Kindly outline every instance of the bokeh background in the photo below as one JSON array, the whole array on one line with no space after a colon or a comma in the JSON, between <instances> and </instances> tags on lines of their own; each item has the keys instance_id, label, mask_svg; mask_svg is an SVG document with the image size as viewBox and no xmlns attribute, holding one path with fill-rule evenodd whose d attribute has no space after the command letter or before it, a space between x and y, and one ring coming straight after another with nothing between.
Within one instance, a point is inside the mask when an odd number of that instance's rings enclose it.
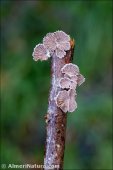
<instances>
[{"instance_id":1,"label":"bokeh background","mask_svg":"<svg viewBox=\"0 0 113 170\"><path fill-rule=\"evenodd\" d=\"M1 3L1 99L1 133L2 138L1 151L1 163L13 163L17 164L32 163L43 164L45 137L46 134L44 117L47 110L49 90L50 88L50 61L44 62L34 62L32 58L33 49L35 45L41 42L43 37L49 32L53 32L57 30L62 30L71 35L76 41L74 57L74 63L80 67L81 73L86 77L86 82L76 90L78 94L77 99L78 107L76 112L68 114L66 141L64 164L64 169L81 170L85 169L90 170L112 170L112 116L111 112L112 108L111 103L111 86L112 40L112 3L110 0L81 1L46 1L24 0L18 1L2 0Z\"/></svg>"}]
</instances>

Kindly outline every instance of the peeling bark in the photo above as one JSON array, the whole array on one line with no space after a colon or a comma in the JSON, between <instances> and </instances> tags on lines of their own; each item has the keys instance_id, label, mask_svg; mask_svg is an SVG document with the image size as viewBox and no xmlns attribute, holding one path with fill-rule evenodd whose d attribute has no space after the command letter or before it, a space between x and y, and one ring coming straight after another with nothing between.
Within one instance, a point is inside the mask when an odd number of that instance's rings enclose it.
<instances>
[{"instance_id":1,"label":"peeling bark","mask_svg":"<svg viewBox=\"0 0 113 170\"><path fill-rule=\"evenodd\" d=\"M65 144L66 126L67 114L63 112L60 108L57 107L54 99L58 93L61 89L58 87L58 83L59 79L63 78L63 74L61 73L61 69L64 65L69 63L72 62L74 50L74 40L72 40L70 41L71 45L71 49L70 50L66 52L66 56L61 59L55 56L55 54L54 53L51 59L51 71L52 77L50 94L49 99L49 103L47 115L45 117L47 126L46 127L46 140L45 153L44 164L45 168L43 169L48 170L49 168L47 167L50 167L54 165L58 165L60 167L58 168L52 168L59 170L59 169L63 169L63 162L64 156Z\"/></svg>"}]
</instances>

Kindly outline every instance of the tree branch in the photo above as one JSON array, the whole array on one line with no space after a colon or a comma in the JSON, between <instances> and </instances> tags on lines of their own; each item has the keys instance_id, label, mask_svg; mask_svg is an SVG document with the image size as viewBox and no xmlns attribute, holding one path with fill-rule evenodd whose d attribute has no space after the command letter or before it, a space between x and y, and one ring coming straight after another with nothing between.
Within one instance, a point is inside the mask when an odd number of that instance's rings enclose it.
<instances>
[{"instance_id":1,"label":"tree branch","mask_svg":"<svg viewBox=\"0 0 113 170\"><path fill-rule=\"evenodd\" d=\"M52 169L58 169L58 170L63 168L63 164L65 145L66 127L67 113L65 113L58 107L57 106L54 99L57 94L61 89L58 86L58 80L62 78L63 76L61 72L61 69L64 65L69 63L72 62L74 50L74 40L72 40L70 41L71 45L71 49L70 50L66 52L66 56L62 58L61 59L55 56L55 54L52 55L51 62L51 75L52 73L51 87L49 99L49 103L47 115L45 117L47 125L46 128L46 134L47 132L46 139L46 145L44 162L45 170L47 170L50 168L46 168L53 165L55 166L56 165L60 166Z\"/></svg>"}]
</instances>

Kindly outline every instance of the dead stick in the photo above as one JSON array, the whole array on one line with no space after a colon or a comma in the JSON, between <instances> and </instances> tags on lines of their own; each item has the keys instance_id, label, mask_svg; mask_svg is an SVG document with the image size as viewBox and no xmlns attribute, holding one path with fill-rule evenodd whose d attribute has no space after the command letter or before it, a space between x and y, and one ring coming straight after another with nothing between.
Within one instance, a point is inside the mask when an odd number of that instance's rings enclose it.
<instances>
[{"instance_id":1,"label":"dead stick","mask_svg":"<svg viewBox=\"0 0 113 170\"><path fill-rule=\"evenodd\" d=\"M63 168L63 163L65 146L66 124L67 116L67 112L73 112L76 110L77 106L76 100L75 100L77 95L76 91L76 87L81 85L85 80L84 75L80 74L79 67L76 65L71 63L73 58L74 48L74 44L75 46L74 40L70 40L70 36L65 33L66 32L61 31L57 31L53 33L48 33L43 39L43 44L38 44L34 49L33 54L33 58L35 61L42 60L40 61L46 60L51 57L51 70L52 74L51 87L49 99L49 103L47 115L45 116L47 125L46 130L47 130L45 155L44 162L44 169L47 170L53 168L51 169L56 169L58 170Z\"/></svg>"},{"instance_id":2,"label":"dead stick","mask_svg":"<svg viewBox=\"0 0 113 170\"><path fill-rule=\"evenodd\" d=\"M61 78L62 78L61 68L66 64L72 62L74 50L74 40L72 40L70 41L71 45L71 49L70 50L66 52L66 56L62 58L61 59L55 56L55 54L52 55L51 62L51 75L52 73L51 88L50 92L49 101L48 112L46 116L45 115L47 125L46 130L47 135L46 136L46 145L44 162L45 170L48 170L47 166L48 167L53 165L56 166L55 165L59 166L55 168L55 166L53 169L62 169L63 167L64 154L65 146L66 128L66 126L67 114L65 113L58 107L57 106L54 99L59 90L61 90L57 85L58 82L56 81Z\"/></svg>"}]
</instances>

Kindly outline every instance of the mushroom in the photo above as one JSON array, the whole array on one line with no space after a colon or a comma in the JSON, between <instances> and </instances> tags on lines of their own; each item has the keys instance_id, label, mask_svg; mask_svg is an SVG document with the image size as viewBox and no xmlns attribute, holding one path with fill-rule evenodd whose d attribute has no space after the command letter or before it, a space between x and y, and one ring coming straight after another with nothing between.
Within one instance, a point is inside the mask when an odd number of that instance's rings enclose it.
<instances>
[{"instance_id":1,"label":"mushroom","mask_svg":"<svg viewBox=\"0 0 113 170\"><path fill-rule=\"evenodd\" d=\"M69 64L65 64L61 70L62 73L64 73L64 77L67 78L71 79L69 80L75 82L76 84L76 81L79 87L84 81L85 83L85 79L83 75L79 73L79 67L77 65L70 63Z\"/></svg>"},{"instance_id":2,"label":"mushroom","mask_svg":"<svg viewBox=\"0 0 113 170\"><path fill-rule=\"evenodd\" d=\"M60 80L60 82L58 79L58 86L63 90L60 90L55 98L56 105L63 111L66 112L72 112L77 108L77 104L75 100L77 83L80 86L85 80L85 78L81 75L79 71L79 67L77 65L70 63L69 64L65 64L61 69L63 76ZM70 40L70 36L65 33L66 32L61 31L57 31L53 33L48 33L43 39L43 44L39 44L35 46L32 56L33 54L33 58L35 61L42 60L40 61L46 60L53 55L54 52L58 58L62 58L66 55L66 51L70 49L71 47Z\"/></svg>"},{"instance_id":3,"label":"mushroom","mask_svg":"<svg viewBox=\"0 0 113 170\"><path fill-rule=\"evenodd\" d=\"M45 48L43 44L37 44L39 45L35 45L37 46L35 47L32 55L34 60L36 61L41 60L41 61L46 60L50 57L50 55L49 51Z\"/></svg>"},{"instance_id":4,"label":"mushroom","mask_svg":"<svg viewBox=\"0 0 113 170\"><path fill-rule=\"evenodd\" d=\"M53 52L56 48L56 44L57 46L56 41L54 34L55 33L48 33L43 39L43 43L46 48L51 52Z\"/></svg>"},{"instance_id":5,"label":"mushroom","mask_svg":"<svg viewBox=\"0 0 113 170\"><path fill-rule=\"evenodd\" d=\"M61 91L60 90L55 98L55 101L57 106L60 107L61 110L65 112L69 111L68 110L68 105L69 101L68 96L68 91L64 90Z\"/></svg>"},{"instance_id":6,"label":"mushroom","mask_svg":"<svg viewBox=\"0 0 113 170\"><path fill-rule=\"evenodd\" d=\"M56 105L64 112L72 112L77 108L77 104L75 100L75 96L76 96L75 90L69 89L71 90L66 91L66 90L59 91L55 99Z\"/></svg>"},{"instance_id":7,"label":"mushroom","mask_svg":"<svg viewBox=\"0 0 113 170\"><path fill-rule=\"evenodd\" d=\"M74 76L79 74L79 69L77 65L70 63L69 64L65 64L61 70L62 73L64 73L69 76L69 77Z\"/></svg>"},{"instance_id":8,"label":"mushroom","mask_svg":"<svg viewBox=\"0 0 113 170\"><path fill-rule=\"evenodd\" d=\"M53 33L48 33L43 39L43 43L44 45L50 52L51 53L54 51L57 57L62 58L66 55L66 52L64 52L70 49L70 36L65 33L62 31L57 31Z\"/></svg>"},{"instance_id":9,"label":"mushroom","mask_svg":"<svg viewBox=\"0 0 113 170\"><path fill-rule=\"evenodd\" d=\"M57 44L57 48L62 49L60 50L65 50L66 51L70 49L70 36L65 33L66 32L61 31L57 31L53 34L55 34L55 36Z\"/></svg>"},{"instance_id":10,"label":"mushroom","mask_svg":"<svg viewBox=\"0 0 113 170\"><path fill-rule=\"evenodd\" d=\"M73 79L70 79L66 77L62 78L61 77L59 84L60 88L65 89L76 89L77 83L78 82Z\"/></svg>"},{"instance_id":11,"label":"mushroom","mask_svg":"<svg viewBox=\"0 0 113 170\"><path fill-rule=\"evenodd\" d=\"M68 42L70 41L70 36L65 33L66 32L60 31L59 30L54 33L55 35L55 37L57 41L58 42L60 43L63 42L61 43Z\"/></svg>"}]
</instances>

